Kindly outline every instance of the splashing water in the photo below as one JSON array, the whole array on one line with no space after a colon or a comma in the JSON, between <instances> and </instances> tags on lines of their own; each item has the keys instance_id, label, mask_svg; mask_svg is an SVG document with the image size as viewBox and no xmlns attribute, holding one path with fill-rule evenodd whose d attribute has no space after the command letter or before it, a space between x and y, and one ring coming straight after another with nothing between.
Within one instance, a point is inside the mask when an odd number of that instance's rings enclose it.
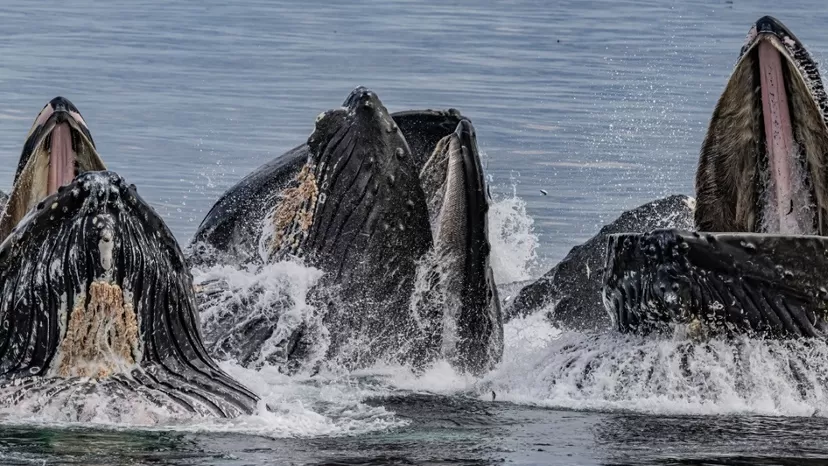
<instances>
[{"instance_id":1,"label":"splashing water","mask_svg":"<svg viewBox=\"0 0 828 466\"><path fill-rule=\"evenodd\" d=\"M496 284L503 284L531 279L530 268L536 265L537 256L536 251L539 243L538 238L533 232L533 219L526 213L526 202L516 195L516 186L512 185L512 195L495 200L490 207L488 220L489 238L491 245L491 252L490 259Z\"/></svg>"},{"instance_id":2,"label":"splashing water","mask_svg":"<svg viewBox=\"0 0 828 466\"><path fill-rule=\"evenodd\" d=\"M656 414L749 414L795 416L828 416L824 409L828 387L828 344L821 341L794 340L790 341L739 339L731 341L714 340L698 343L681 338L645 337L612 333L593 335L575 332L561 333L544 320L541 312L523 319L517 319L507 324L504 360L498 369L486 377L486 382L503 400L547 407L596 410L623 410Z\"/></svg>"},{"instance_id":3,"label":"splashing water","mask_svg":"<svg viewBox=\"0 0 828 466\"><path fill-rule=\"evenodd\" d=\"M325 377L316 379L300 376L289 377L268 366L258 371L243 368L232 362L224 362L219 365L232 376L250 388L262 398L255 414L231 419L187 418L175 413L154 407L148 407L125 398L120 410L113 416L112 397L86 396L82 406L63 407L58 403L46 403L46 410L35 406L40 400L0 411L0 425L27 425L65 427L91 426L116 430L129 429L189 432L214 432L237 433L275 438L285 438L354 435L406 426L407 421L401 420L382 407L368 405L362 402L368 396L376 394L368 388L363 388L352 380Z\"/></svg>"},{"instance_id":4,"label":"splashing water","mask_svg":"<svg viewBox=\"0 0 828 466\"><path fill-rule=\"evenodd\" d=\"M256 414L229 420L181 419L162 412L137 409L109 418L106 410L89 411L90 407L103 405L105 401L89 398L85 407L86 417L64 409L11 409L0 412L0 424L94 425L114 429L132 428L157 430L232 432L279 438L353 435L399 428L410 422L370 400L420 393L493 399L524 405L581 410L618 410L656 414L751 414L793 416L828 416L823 407L828 401L828 344L817 341L715 340L697 343L678 337L643 337L613 333L593 334L561 331L545 320L546 310L510 322L504 327L505 346L503 360L496 369L480 379L456 372L447 361L439 361L419 375L408 368L384 363L350 373L327 368L313 375L307 370L291 377L279 372L279 367L262 360L248 368L233 362L221 362L219 366L263 398ZM306 291L318 281L321 272L294 262L281 262L256 271L223 269L193 270L196 283L222 278L231 287L226 299L236 299L245 291L262 286L271 296L247 306L255 313L267 315L278 302L289 310L274 318L289 320L291 325L314 314L305 300ZM494 201L490 211L490 238L493 248L492 264L499 284L529 278L529 267L536 261L537 237L532 234L532 219L527 216L524 202L514 195ZM217 319L217 314L207 312L204 319ZM277 336L271 337L271 344L278 347Z\"/></svg>"},{"instance_id":5,"label":"splashing water","mask_svg":"<svg viewBox=\"0 0 828 466\"><path fill-rule=\"evenodd\" d=\"M247 348L240 362L246 366L260 368L268 364L286 371L292 338L301 332L308 333L315 345L305 359L310 367L322 357L327 337L315 308L307 303L307 294L323 275L321 271L293 261L283 261L262 266L238 269L232 266L219 265L205 270L194 270L194 283L207 298L204 305L200 306L202 326L205 344L209 352L218 359L231 359L239 347ZM300 371L309 367L290 367L294 371Z\"/></svg>"}]
</instances>

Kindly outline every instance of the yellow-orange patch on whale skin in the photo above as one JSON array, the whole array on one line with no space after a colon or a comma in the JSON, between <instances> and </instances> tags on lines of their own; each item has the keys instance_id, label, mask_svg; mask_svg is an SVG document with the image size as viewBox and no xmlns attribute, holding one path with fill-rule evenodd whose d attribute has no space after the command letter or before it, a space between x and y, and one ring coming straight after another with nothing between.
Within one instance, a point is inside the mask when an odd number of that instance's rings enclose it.
<instances>
[{"instance_id":1,"label":"yellow-orange patch on whale skin","mask_svg":"<svg viewBox=\"0 0 828 466\"><path fill-rule=\"evenodd\" d=\"M123 293L120 286L96 280L89 286L89 303L84 295L78 297L72 310L65 335L58 348L56 358L58 363L57 374L62 377L85 377L104 378L124 371L124 369L135 364L138 351L138 323L132 304L124 301Z\"/></svg>"},{"instance_id":2,"label":"yellow-orange patch on whale skin","mask_svg":"<svg viewBox=\"0 0 828 466\"><path fill-rule=\"evenodd\" d=\"M293 248L298 247L300 236L306 234L313 222L314 211L317 201L318 189L312 165L305 165L296 178L296 185L284 189L280 196L279 205L272 211L271 220L274 232L270 248L271 253L277 252L286 245Z\"/></svg>"}]
</instances>

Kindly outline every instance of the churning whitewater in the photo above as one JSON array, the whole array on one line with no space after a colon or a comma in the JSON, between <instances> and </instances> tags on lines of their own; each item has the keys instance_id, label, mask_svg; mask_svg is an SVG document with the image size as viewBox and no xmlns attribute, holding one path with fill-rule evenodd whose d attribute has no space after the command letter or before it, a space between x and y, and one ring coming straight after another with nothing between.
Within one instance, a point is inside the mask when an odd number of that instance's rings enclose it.
<instances>
[{"instance_id":1,"label":"churning whitewater","mask_svg":"<svg viewBox=\"0 0 828 466\"><path fill-rule=\"evenodd\" d=\"M820 407L826 405L828 389L828 345L819 341L712 340L700 343L681 337L659 338L624 335L612 332L580 333L554 327L545 317L548 308L524 318L517 318L504 325L505 349L502 363L482 378L456 372L447 361L439 361L419 375L402 366L381 363L352 373L331 366L307 367L289 377L263 360L255 370L230 362L219 363L222 369L262 398L256 413L234 419L203 419L182 421L169 413L136 410L133 418L108 418L105 411L90 410L85 417L53 407L48 411L11 407L2 410L3 424L78 425L77 419L106 428L130 428L194 431L236 432L277 438L351 435L403 427L410 422L380 405L385 397L429 394L471 398L490 403L494 392L497 402L580 410L621 410L651 414L753 414L795 416L828 416ZM193 272L195 285L221 279L228 284L225 299L243 301L249 296L256 296L257 302L243 302L251 311L251 319L267 319L275 299L290 311L279 314L279 327L314 321L318 314L304 297L323 275L319 270L285 260L257 270L240 270L219 265ZM526 215L524 201L514 196L494 200L489 226L494 252L492 262L499 286L505 290L514 282L525 281L537 268L535 250L539 240L532 232L532 219ZM274 335L267 344L278 345L279 335ZM262 287L267 293L248 293ZM207 312L204 319L219 318ZM502 299L511 298L504 290Z\"/></svg>"}]
</instances>

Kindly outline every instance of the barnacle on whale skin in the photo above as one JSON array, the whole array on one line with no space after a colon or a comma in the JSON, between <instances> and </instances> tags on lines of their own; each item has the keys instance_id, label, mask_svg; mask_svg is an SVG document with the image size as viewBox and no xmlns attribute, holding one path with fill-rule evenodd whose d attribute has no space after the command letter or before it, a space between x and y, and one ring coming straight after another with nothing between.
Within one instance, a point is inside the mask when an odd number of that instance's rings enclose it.
<instances>
[{"instance_id":1,"label":"barnacle on whale skin","mask_svg":"<svg viewBox=\"0 0 828 466\"><path fill-rule=\"evenodd\" d=\"M73 377L85 377L104 378L117 373L128 372L140 359L137 318L131 303L124 300L124 293L118 285L98 281L90 283L88 304L86 295L79 295L72 310L66 332L57 350L55 370L58 376L66 378Z\"/></svg>"}]
</instances>

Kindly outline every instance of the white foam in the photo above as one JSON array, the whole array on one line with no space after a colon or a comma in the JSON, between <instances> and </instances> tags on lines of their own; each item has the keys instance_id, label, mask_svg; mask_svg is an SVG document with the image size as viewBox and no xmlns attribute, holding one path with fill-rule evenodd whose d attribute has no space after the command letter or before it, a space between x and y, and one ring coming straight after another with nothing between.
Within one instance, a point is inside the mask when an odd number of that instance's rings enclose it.
<instances>
[{"instance_id":1,"label":"white foam","mask_svg":"<svg viewBox=\"0 0 828 466\"><path fill-rule=\"evenodd\" d=\"M229 374L250 388L262 398L258 413L218 424L214 421L199 425L200 429L231 431L275 437L299 437L353 435L404 426L407 422L396 418L395 414L382 407L365 404L364 399L371 394L348 378L337 378L330 374L321 374L315 377L303 376L288 377L269 366L256 371L226 362L219 365Z\"/></svg>"},{"instance_id":2,"label":"white foam","mask_svg":"<svg viewBox=\"0 0 828 466\"><path fill-rule=\"evenodd\" d=\"M757 340L717 341L695 344L686 340L622 335L610 331L601 335L561 331L549 323L542 312L509 322L504 329L504 360L490 373L480 379L457 372L443 360L417 375L406 367L384 364L349 373L333 370L287 377L271 366L251 370L227 361L219 366L263 398L257 413L230 420L208 419L178 419L170 413L136 409L132 419L107 418L106 411L90 412L82 425L114 428L236 432L271 437L308 437L350 435L399 428L408 423L383 407L365 401L369 398L416 392L446 395L474 394L489 401L494 390L497 401L555 408L594 410L624 410L656 414L757 414L791 416L828 416L828 344L816 341L785 342ZM504 283L527 278L538 242L522 200L513 195L493 202L489 226L493 250L492 263L498 282ZM291 293L292 301L304 305L307 288L317 282L319 271L291 263L279 263L262 272L224 271L222 277L236 286L277 285ZM0 411L0 423L73 425L54 412L24 413ZM219 268L208 272L194 271L196 281L206 273L219 274ZM104 400L90 400L91 405L104 405ZM287 279L291 286L278 285Z\"/></svg>"},{"instance_id":3,"label":"white foam","mask_svg":"<svg viewBox=\"0 0 828 466\"><path fill-rule=\"evenodd\" d=\"M489 210L488 226L491 249L490 261L496 283L501 284L527 280L531 278L530 271L537 258L536 251L539 243L538 238L533 232L533 225L534 221L526 212L526 202L516 195L516 189L513 185L511 195L494 200Z\"/></svg>"},{"instance_id":4,"label":"white foam","mask_svg":"<svg viewBox=\"0 0 828 466\"><path fill-rule=\"evenodd\" d=\"M267 339L258 353L256 367L260 367L267 358L283 353L285 344L302 324L312 328L318 327L319 317L312 306L307 303L307 293L323 275L321 271L294 261L284 261L264 266L238 269L232 266L220 265L204 270L194 270L194 284L210 288L210 282L222 282L220 296L212 300L210 305L201 311L202 328L205 334L217 332L226 336L234 336L244 332L249 322L257 320L276 329ZM323 354L326 348L319 348ZM316 341L321 346L324 342ZM307 363L312 366L312 360Z\"/></svg>"},{"instance_id":5,"label":"white foam","mask_svg":"<svg viewBox=\"0 0 828 466\"><path fill-rule=\"evenodd\" d=\"M61 427L90 426L107 429L132 429L198 432L231 432L279 438L353 435L404 426L407 422L399 419L392 413L379 406L371 406L363 402L368 392L358 389L349 379L318 379L307 377L287 377L270 366L257 371L243 368L233 363L225 362L219 366L259 395L261 399L256 413L232 419L199 418L139 401L134 397L125 396L116 398L88 395L74 397L74 403L55 402L31 397L11 408L0 409L0 425L45 425Z\"/></svg>"},{"instance_id":6,"label":"white foam","mask_svg":"<svg viewBox=\"0 0 828 466\"><path fill-rule=\"evenodd\" d=\"M612 333L592 335L575 332L562 333L537 314L524 319L517 319L506 325L506 348L503 361L496 370L486 376L481 386L496 391L498 400L555 408L598 410L625 410L656 414L748 414L794 416L828 416L825 410L828 382L828 345L823 342L755 340L743 339L730 342L719 340L697 343L682 339L631 336Z\"/></svg>"}]
</instances>

